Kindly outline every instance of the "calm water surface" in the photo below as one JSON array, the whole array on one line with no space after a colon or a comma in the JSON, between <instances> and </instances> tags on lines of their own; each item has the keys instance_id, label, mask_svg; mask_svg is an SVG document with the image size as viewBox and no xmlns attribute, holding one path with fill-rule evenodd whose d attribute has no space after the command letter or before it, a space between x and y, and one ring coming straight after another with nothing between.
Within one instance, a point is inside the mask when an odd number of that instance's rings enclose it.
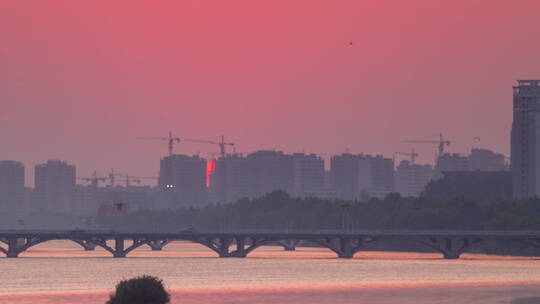
<instances>
[{"instance_id":1,"label":"calm water surface","mask_svg":"<svg viewBox=\"0 0 540 304\"><path fill-rule=\"evenodd\" d=\"M463 259L452 261L441 259L438 254L390 253L361 253L354 259L346 260L338 259L329 251L316 248L301 248L295 252L286 252L278 247L263 247L257 250L247 259L219 259L209 250L199 245L188 243L175 243L168 246L161 252L152 252L145 248L138 249L124 259L114 259L105 251L83 252L77 245L66 242L51 242L36 247L16 259L0 259L0 267L3 279L0 289L0 303L26 304L31 303L105 303L108 294L119 280L143 274L155 275L162 278L173 294L173 303L394 303L398 301L403 303L540 303L540 260L532 258L519 258L467 255Z\"/></svg>"}]
</instances>

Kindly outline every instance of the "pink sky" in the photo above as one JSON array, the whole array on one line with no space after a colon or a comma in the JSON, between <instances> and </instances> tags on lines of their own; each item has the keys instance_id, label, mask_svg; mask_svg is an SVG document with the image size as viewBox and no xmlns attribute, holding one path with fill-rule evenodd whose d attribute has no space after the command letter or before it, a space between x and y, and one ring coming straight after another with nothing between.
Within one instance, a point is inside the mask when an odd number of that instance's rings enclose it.
<instances>
[{"instance_id":1,"label":"pink sky","mask_svg":"<svg viewBox=\"0 0 540 304\"><path fill-rule=\"evenodd\" d=\"M534 1L269 1L6 1L0 1L0 158L24 161L30 177L33 166L48 159L63 159L78 166L78 176L88 176L94 169L103 174L111 168L133 175L157 175L159 157L166 154L165 143L135 140L137 136L165 136L169 130L182 137L216 140L220 134L237 143L237 152L248 152L260 149L278 149L290 152L340 153L345 151L383 154L389 157L396 151L409 151L412 145L402 142L407 139L434 139L440 131L453 142L447 151L465 153L476 144L509 155L509 135L511 122L512 86L516 79L540 78L540 2ZM177 153L218 152L217 146L185 143L176 147ZM433 162L435 146L416 145L421 162ZM476 135L481 138L480 144L473 141Z\"/></svg>"}]
</instances>

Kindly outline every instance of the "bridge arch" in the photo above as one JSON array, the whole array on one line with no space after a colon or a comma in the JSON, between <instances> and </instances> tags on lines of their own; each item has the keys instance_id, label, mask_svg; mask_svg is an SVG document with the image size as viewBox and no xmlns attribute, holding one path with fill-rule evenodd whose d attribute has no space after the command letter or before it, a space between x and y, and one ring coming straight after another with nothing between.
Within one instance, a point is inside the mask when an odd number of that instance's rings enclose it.
<instances>
[{"instance_id":1,"label":"bridge arch","mask_svg":"<svg viewBox=\"0 0 540 304\"><path fill-rule=\"evenodd\" d=\"M409 239L409 238L403 239L406 241L412 242L424 245L438 252L442 253L445 259L459 259L462 253L479 243L484 241L484 239L476 237L457 237L453 236L437 237L417 237Z\"/></svg>"},{"instance_id":2,"label":"bridge arch","mask_svg":"<svg viewBox=\"0 0 540 304\"><path fill-rule=\"evenodd\" d=\"M4 253L7 257L11 258L18 257L18 255L30 248L37 245L55 239L51 237L41 236L43 237L37 236L19 236L17 237L9 237L1 238L0 241L4 243L8 247L6 248L0 247L0 251Z\"/></svg>"},{"instance_id":3,"label":"bridge arch","mask_svg":"<svg viewBox=\"0 0 540 304\"><path fill-rule=\"evenodd\" d=\"M365 247L368 244L375 242L377 239L373 237L369 236L334 236L317 239L311 239L305 240L317 244L321 246L329 249L338 255L339 258L353 258L355 254Z\"/></svg>"},{"instance_id":4,"label":"bridge arch","mask_svg":"<svg viewBox=\"0 0 540 304\"><path fill-rule=\"evenodd\" d=\"M125 238L116 236L118 237L106 238L100 238L96 237L91 239L91 242L100 247L111 253L115 258L121 258L126 257L128 253L146 244L149 241L145 238ZM127 239L131 240L132 244L126 248L125 246L125 242ZM114 245L112 247L107 244L107 240L112 240Z\"/></svg>"}]
</instances>

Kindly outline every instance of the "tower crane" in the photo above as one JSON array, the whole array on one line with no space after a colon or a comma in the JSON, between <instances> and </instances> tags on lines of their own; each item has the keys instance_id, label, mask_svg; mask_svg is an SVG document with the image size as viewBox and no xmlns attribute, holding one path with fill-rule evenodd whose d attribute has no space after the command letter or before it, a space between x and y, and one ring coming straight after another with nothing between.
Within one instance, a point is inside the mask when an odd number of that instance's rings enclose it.
<instances>
[{"instance_id":1,"label":"tower crane","mask_svg":"<svg viewBox=\"0 0 540 304\"><path fill-rule=\"evenodd\" d=\"M184 141L189 142L202 143L219 145L220 149L220 156L225 156L225 146L234 146L235 144L231 142L225 142L224 136L222 134L221 139L219 142L214 141L210 141L193 139L181 139Z\"/></svg>"},{"instance_id":2,"label":"tower crane","mask_svg":"<svg viewBox=\"0 0 540 304\"><path fill-rule=\"evenodd\" d=\"M444 153L444 149L445 145L448 146L450 145L450 141L446 140L443 139L443 135L441 132L439 135L439 140L406 140L406 142L411 143L421 143L434 144L438 144L438 156L440 156Z\"/></svg>"},{"instance_id":3,"label":"tower crane","mask_svg":"<svg viewBox=\"0 0 540 304\"><path fill-rule=\"evenodd\" d=\"M99 182L103 182L107 181L108 178L106 177L98 177L96 171L94 171L91 177L83 178L78 178L80 179L90 183L92 186L97 187Z\"/></svg>"},{"instance_id":4,"label":"tower crane","mask_svg":"<svg viewBox=\"0 0 540 304\"><path fill-rule=\"evenodd\" d=\"M139 178L131 177L130 176L126 174L125 177L125 185L126 187L130 187L130 183L133 182L140 184L141 182L141 180Z\"/></svg>"},{"instance_id":5,"label":"tower crane","mask_svg":"<svg viewBox=\"0 0 540 304\"><path fill-rule=\"evenodd\" d=\"M139 184L141 183L143 179L152 179L156 180L159 178L157 177L139 176L133 176L125 175L125 183L126 187L129 187L131 182L134 182Z\"/></svg>"},{"instance_id":6,"label":"tower crane","mask_svg":"<svg viewBox=\"0 0 540 304\"><path fill-rule=\"evenodd\" d=\"M108 175L108 178L110 182L111 187L114 187L115 185L116 177L120 177L123 175L121 174L115 173L114 169L111 169L111 171Z\"/></svg>"},{"instance_id":7,"label":"tower crane","mask_svg":"<svg viewBox=\"0 0 540 304\"><path fill-rule=\"evenodd\" d=\"M410 153L404 152L396 152L393 154L401 155L405 155L410 157L410 160L412 165L415 164L415 159L420 155L413 150L415 149L412 149Z\"/></svg>"},{"instance_id":8,"label":"tower crane","mask_svg":"<svg viewBox=\"0 0 540 304\"><path fill-rule=\"evenodd\" d=\"M169 131L169 133L168 137L139 137L136 139L147 140L156 140L167 141L168 143L168 149L169 155L173 155L173 150L175 141L177 143L181 142L182 139L178 137L173 137L172 132Z\"/></svg>"}]
</instances>

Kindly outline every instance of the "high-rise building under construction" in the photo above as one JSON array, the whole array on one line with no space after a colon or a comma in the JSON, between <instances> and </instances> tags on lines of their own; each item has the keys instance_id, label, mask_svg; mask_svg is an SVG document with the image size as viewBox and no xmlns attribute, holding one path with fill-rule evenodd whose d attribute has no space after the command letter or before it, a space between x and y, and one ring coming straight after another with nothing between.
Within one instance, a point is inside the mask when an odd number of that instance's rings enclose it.
<instances>
[{"instance_id":1,"label":"high-rise building under construction","mask_svg":"<svg viewBox=\"0 0 540 304\"><path fill-rule=\"evenodd\" d=\"M513 196L516 198L525 198L529 197L540 196L540 80L518 80L518 85L513 87L513 120L511 134L511 167L513 178Z\"/></svg>"}]
</instances>

